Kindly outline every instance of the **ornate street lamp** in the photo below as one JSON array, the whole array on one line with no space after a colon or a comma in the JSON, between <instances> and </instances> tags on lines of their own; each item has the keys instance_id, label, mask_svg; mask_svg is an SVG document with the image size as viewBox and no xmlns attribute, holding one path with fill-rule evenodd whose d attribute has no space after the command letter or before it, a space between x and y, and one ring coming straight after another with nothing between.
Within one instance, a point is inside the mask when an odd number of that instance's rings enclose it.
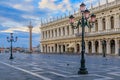
<instances>
[{"instance_id":1,"label":"ornate street lamp","mask_svg":"<svg viewBox=\"0 0 120 80\"><path fill-rule=\"evenodd\" d=\"M17 37L16 36L14 40L13 33L10 33L10 37L7 37L7 41L10 42L11 47L10 48L10 52L11 50L10 54L10 58L8 59L13 59L12 50L12 42L16 42L17 41Z\"/></svg>"},{"instance_id":2,"label":"ornate street lamp","mask_svg":"<svg viewBox=\"0 0 120 80\"><path fill-rule=\"evenodd\" d=\"M82 18L78 20L77 26L74 25L74 16L72 15L69 17L70 21L70 25L71 25L73 29L75 29L79 27L81 24L82 30L82 43L81 47L82 45L81 58L81 67L79 69L78 74L88 74L87 68L85 66L85 56L84 58L85 51L85 47L84 36L85 26L88 26L88 28L92 28L92 26L93 26L95 21L96 15L93 14L93 12L90 16L90 12L87 8L86 10L86 6L83 2L80 6L80 10L82 14ZM90 20L87 19L91 18L90 19Z\"/></svg>"}]
</instances>

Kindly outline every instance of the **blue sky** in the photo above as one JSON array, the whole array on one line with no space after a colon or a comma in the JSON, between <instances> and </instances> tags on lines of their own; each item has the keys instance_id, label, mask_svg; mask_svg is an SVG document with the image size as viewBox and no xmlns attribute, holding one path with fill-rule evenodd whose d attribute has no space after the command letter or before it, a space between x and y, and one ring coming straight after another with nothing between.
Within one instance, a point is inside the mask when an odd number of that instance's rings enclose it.
<instances>
[{"instance_id":1,"label":"blue sky","mask_svg":"<svg viewBox=\"0 0 120 80\"><path fill-rule=\"evenodd\" d=\"M8 47L10 46L8 42L6 41L6 37L11 35L8 33L14 33L14 36L18 36L18 41L15 43L14 44L15 47L26 47L26 49L29 45L29 31L27 27L28 26L30 21L32 22L33 28L33 47L39 45L40 39L40 29L39 29L41 22L41 17L44 23L45 22L47 18L48 21L53 18L60 18L60 17L65 15L65 13L68 17L70 11L71 14L75 11L73 10L77 11L81 2L85 2L89 8L91 3L95 5L93 6L97 6L99 0L0 0L0 47ZM101 4L105 3L105 0L100 0ZM112 0L107 0L110 1L114 1Z\"/></svg>"}]
</instances>

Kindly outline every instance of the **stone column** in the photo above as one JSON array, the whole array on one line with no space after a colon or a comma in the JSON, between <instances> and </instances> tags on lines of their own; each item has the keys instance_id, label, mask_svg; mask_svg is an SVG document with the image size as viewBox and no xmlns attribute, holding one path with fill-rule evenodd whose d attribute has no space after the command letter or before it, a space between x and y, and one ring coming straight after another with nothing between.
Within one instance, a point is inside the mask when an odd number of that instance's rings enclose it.
<instances>
[{"instance_id":1,"label":"stone column","mask_svg":"<svg viewBox=\"0 0 120 80\"><path fill-rule=\"evenodd\" d=\"M61 52L59 50L59 44L57 44L57 53Z\"/></svg>"},{"instance_id":2,"label":"stone column","mask_svg":"<svg viewBox=\"0 0 120 80\"><path fill-rule=\"evenodd\" d=\"M115 39L115 54L118 55L119 55L119 40Z\"/></svg>"},{"instance_id":3,"label":"stone column","mask_svg":"<svg viewBox=\"0 0 120 80\"><path fill-rule=\"evenodd\" d=\"M67 44L65 44L65 52L67 52Z\"/></svg>"},{"instance_id":4,"label":"stone column","mask_svg":"<svg viewBox=\"0 0 120 80\"><path fill-rule=\"evenodd\" d=\"M63 45L61 45L61 51L63 54Z\"/></svg>"},{"instance_id":5,"label":"stone column","mask_svg":"<svg viewBox=\"0 0 120 80\"><path fill-rule=\"evenodd\" d=\"M68 35L67 32L67 27L69 27L65 25L64 30L65 28L65 36Z\"/></svg>"},{"instance_id":6,"label":"stone column","mask_svg":"<svg viewBox=\"0 0 120 80\"><path fill-rule=\"evenodd\" d=\"M119 28L120 25L119 20L119 14L115 14L114 17L114 26L115 28Z\"/></svg>"},{"instance_id":7,"label":"stone column","mask_svg":"<svg viewBox=\"0 0 120 80\"><path fill-rule=\"evenodd\" d=\"M88 53L88 41L85 41L85 53Z\"/></svg>"},{"instance_id":8,"label":"stone column","mask_svg":"<svg viewBox=\"0 0 120 80\"><path fill-rule=\"evenodd\" d=\"M98 31L101 31L102 29L102 18L98 18Z\"/></svg>"},{"instance_id":9,"label":"stone column","mask_svg":"<svg viewBox=\"0 0 120 80\"><path fill-rule=\"evenodd\" d=\"M77 53L77 48L76 43L73 44L75 44L74 48L74 52Z\"/></svg>"},{"instance_id":10,"label":"stone column","mask_svg":"<svg viewBox=\"0 0 120 80\"><path fill-rule=\"evenodd\" d=\"M42 53L43 51L43 49L44 45L42 44L40 45L41 51Z\"/></svg>"},{"instance_id":11,"label":"stone column","mask_svg":"<svg viewBox=\"0 0 120 80\"><path fill-rule=\"evenodd\" d=\"M106 50L107 48L107 54L110 54L110 40L108 40L106 41L107 45L105 46L107 46Z\"/></svg>"},{"instance_id":12,"label":"stone column","mask_svg":"<svg viewBox=\"0 0 120 80\"><path fill-rule=\"evenodd\" d=\"M72 35L72 28L73 27L69 26L69 34Z\"/></svg>"},{"instance_id":13,"label":"stone column","mask_svg":"<svg viewBox=\"0 0 120 80\"><path fill-rule=\"evenodd\" d=\"M110 23L110 16L107 16L106 19L106 28L107 30L111 29L110 26L111 26Z\"/></svg>"},{"instance_id":14,"label":"stone column","mask_svg":"<svg viewBox=\"0 0 120 80\"><path fill-rule=\"evenodd\" d=\"M61 36L63 36L63 27L59 28L61 29Z\"/></svg>"},{"instance_id":15,"label":"stone column","mask_svg":"<svg viewBox=\"0 0 120 80\"><path fill-rule=\"evenodd\" d=\"M80 42L79 46L80 44L80 54L82 50L82 42L78 41Z\"/></svg>"},{"instance_id":16,"label":"stone column","mask_svg":"<svg viewBox=\"0 0 120 80\"><path fill-rule=\"evenodd\" d=\"M95 43L96 42L92 41L92 53L95 53Z\"/></svg>"},{"instance_id":17,"label":"stone column","mask_svg":"<svg viewBox=\"0 0 120 80\"><path fill-rule=\"evenodd\" d=\"M57 38L59 35L59 28L57 28Z\"/></svg>"},{"instance_id":18,"label":"stone column","mask_svg":"<svg viewBox=\"0 0 120 80\"><path fill-rule=\"evenodd\" d=\"M102 46L102 42L101 41L103 40L99 40L99 50L98 50L101 55L103 53Z\"/></svg>"}]
</instances>

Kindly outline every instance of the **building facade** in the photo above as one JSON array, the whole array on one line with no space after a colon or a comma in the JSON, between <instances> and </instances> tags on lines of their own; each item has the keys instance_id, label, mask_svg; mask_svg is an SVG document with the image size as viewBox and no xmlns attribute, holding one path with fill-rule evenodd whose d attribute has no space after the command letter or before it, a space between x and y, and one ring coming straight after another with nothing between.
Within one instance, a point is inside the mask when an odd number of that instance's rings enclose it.
<instances>
[{"instance_id":1,"label":"building facade","mask_svg":"<svg viewBox=\"0 0 120 80\"><path fill-rule=\"evenodd\" d=\"M96 20L94 25L93 28L91 28L85 27L85 52L89 54L94 54L92 53L98 54L102 54L103 52L103 51L107 54L119 55L120 53L120 0L115 0L115 1L102 5L100 5L97 7L92 8L90 11L96 14ZM56 20L50 22L45 24L42 24L40 28L41 30L41 52L48 53L60 53L69 52L80 53L81 51L81 27L80 27L76 29L72 29L72 28L69 23L69 17L70 16L66 17ZM76 23L75 21L76 24L79 19L80 19L81 15L80 11L79 13L74 13ZM104 44L103 42L104 40Z\"/></svg>"}]
</instances>

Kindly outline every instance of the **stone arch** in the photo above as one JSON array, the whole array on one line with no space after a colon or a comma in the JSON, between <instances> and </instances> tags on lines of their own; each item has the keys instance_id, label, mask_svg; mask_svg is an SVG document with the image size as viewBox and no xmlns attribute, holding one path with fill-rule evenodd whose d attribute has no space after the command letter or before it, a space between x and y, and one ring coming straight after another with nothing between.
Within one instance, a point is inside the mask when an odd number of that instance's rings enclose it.
<instances>
[{"instance_id":1,"label":"stone arch","mask_svg":"<svg viewBox=\"0 0 120 80\"><path fill-rule=\"evenodd\" d=\"M99 49L99 42L97 41L95 41L95 53L98 53Z\"/></svg>"},{"instance_id":2,"label":"stone arch","mask_svg":"<svg viewBox=\"0 0 120 80\"><path fill-rule=\"evenodd\" d=\"M90 40L88 43L88 52L91 53L92 53L92 42Z\"/></svg>"},{"instance_id":3,"label":"stone arch","mask_svg":"<svg viewBox=\"0 0 120 80\"><path fill-rule=\"evenodd\" d=\"M63 52L65 52L65 45L63 45Z\"/></svg>"},{"instance_id":4,"label":"stone arch","mask_svg":"<svg viewBox=\"0 0 120 80\"><path fill-rule=\"evenodd\" d=\"M112 39L110 42L110 46L111 54L115 54L115 40Z\"/></svg>"},{"instance_id":5,"label":"stone arch","mask_svg":"<svg viewBox=\"0 0 120 80\"><path fill-rule=\"evenodd\" d=\"M102 43L102 53L106 53L107 49L106 51L107 47L106 49L107 45L106 47L107 43L106 40L103 40Z\"/></svg>"}]
</instances>

